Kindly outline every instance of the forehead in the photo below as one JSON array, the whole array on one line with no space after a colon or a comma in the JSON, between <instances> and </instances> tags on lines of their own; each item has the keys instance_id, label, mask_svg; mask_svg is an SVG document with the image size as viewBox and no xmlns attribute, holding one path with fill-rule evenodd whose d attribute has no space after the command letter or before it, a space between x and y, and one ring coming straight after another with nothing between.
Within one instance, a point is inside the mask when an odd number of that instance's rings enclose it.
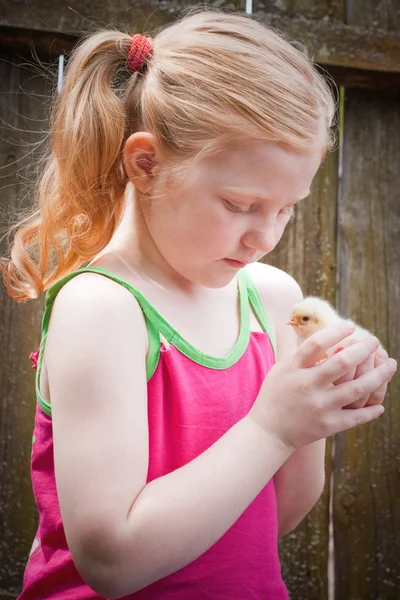
<instances>
[{"instance_id":1,"label":"forehead","mask_svg":"<svg viewBox=\"0 0 400 600\"><path fill-rule=\"evenodd\" d=\"M296 152L270 142L265 142L241 147L231 148L199 165L198 175L199 179L205 179L212 186L226 186L230 189L244 192L270 196L272 198L283 196L291 200L296 200L307 192L321 163L322 154L318 151L308 152Z\"/></svg>"}]
</instances>

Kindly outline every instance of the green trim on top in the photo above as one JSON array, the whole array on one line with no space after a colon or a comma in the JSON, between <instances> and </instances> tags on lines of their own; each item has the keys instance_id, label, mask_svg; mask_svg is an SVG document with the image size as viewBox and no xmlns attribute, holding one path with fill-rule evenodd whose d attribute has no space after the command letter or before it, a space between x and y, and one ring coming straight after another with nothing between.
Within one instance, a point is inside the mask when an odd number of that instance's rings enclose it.
<instances>
[{"instance_id":1,"label":"green trim on top","mask_svg":"<svg viewBox=\"0 0 400 600\"><path fill-rule=\"evenodd\" d=\"M47 415L51 417L51 405L41 396L39 386L44 346L47 335L51 312L54 301L59 291L70 279L83 272L93 272L102 274L121 284L133 294L139 303L144 314L149 336L149 349L146 364L146 377L149 382L157 367L160 355L160 332L165 339L182 353L195 362L207 367L220 370L228 368L237 362L244 353L248 345L250 337L250 314L249 299L263 329L268 332L276 354L274 334L268 318L263 308L259 294L246 270L239 271L237 276L240 305L240 331L238 339L233 349L224 357L216 357L203 353L186 341L175 329L171 327L138 290L116 275L100 267L91 267L84 267L69 274L62 278L49 289L46 294L44 315L42 321L42 338L40 347L36 377L36 393L39 405Z\"/></svg>"},{"instance_id":2,"label":"green trim on top","mask_svg":"<svg viewBox=\"0 0 400 600\"><path fill-rule=\"evenodd\" d=\"M36 392L36 396L39 404L44 413L51 417L51 406L42 396L40 392L39 386L40 380L40 376L42 364L43 353L46 336L42 335L42 339L41 339L39 355L37 366L35 382ZM42 323L42 332L43 330L43 321Z\"/></svg>"},{"instance_id":3,"label":"green trim on top","mask_svg":"<svg viewBox=\"0 0 400 600\"><path fill-rule=\"evenodd\" d=\"M241 272L246 281L248 292L250 302L262 327L268 334L270 338L273 347L275 358L277 353L275 334L269 318L265 311L265 310L258 291L253 281L246 270L244 268Z\"/></svg>"}]
</instances>

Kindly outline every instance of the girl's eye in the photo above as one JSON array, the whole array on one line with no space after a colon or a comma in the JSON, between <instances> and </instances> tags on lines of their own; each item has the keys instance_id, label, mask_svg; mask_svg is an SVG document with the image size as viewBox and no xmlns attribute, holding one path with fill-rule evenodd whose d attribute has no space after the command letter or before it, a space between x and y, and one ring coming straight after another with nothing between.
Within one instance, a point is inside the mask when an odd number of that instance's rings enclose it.
<instances>
[{"instance_id":1,"label":"girl's eye","mask_svg":"<svg viewBox=\"0 0 400 600\"><path fill-rule=\"evenodd\" d=\"M237 213L249 213L253 205L248 208L244 208L234 204L226 200L225 201L230 211Z\"/></svg>"},{"instance_id":2,"label":"girl's eye","mask_svg":"<svg viewBox=\"0 0 400 600\"><path fill-rule=\"evenodd\" d=\"M250 212L254 205L249 206L251 207L246 208L236 205L232 203L227 200L225 200L225 204L226 203L228 207L232 212L245 214ZM280 213L288 216L290 217L294 216L295 208L292 204L292 206L288 206L281 210Z\"/></svg>"}]
</instances>

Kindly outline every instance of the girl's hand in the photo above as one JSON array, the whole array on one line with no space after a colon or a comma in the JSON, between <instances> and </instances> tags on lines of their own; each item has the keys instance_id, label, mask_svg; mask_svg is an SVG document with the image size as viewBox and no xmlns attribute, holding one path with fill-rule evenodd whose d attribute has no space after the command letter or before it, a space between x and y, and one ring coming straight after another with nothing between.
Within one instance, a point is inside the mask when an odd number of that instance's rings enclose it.
<instances>
[{"instance_id":1,"label":"girl's hand","mask_svg":"<svg viewBox=\"0 0 400 600\"><path fill-rule=\"evenodd\" d=\"M372 405L352 410L342 410L384 388L398 366L394 360L385 360L375 368L371 370L368 366L369 357L375 353L380 343L373 335L353 344L343 342L354 330L354 325L344 322L321 329L305 341L292 356L280 361L273 366L264 381L254 404L248 415L270 434L275 434L289 449L297 448L372 420L381 414L380 407ZM339 343L345 348L319 363L328 350ZM352 380L340 381L347 378L354 372Z\"/></svg>"},{"instance_id":2,"label":"girl's hand","mask_svg":"<svg viewBox=\"0 0 400 600\"><path fill-rule=\"evenodd\" d=\"M349 372L338 380L333 383L338 385L347 381L355 380L362 375L381 366L388 358L388 354L382 347L365 359L365 361ZM366 406L382 404L387 390L387 386L391 380L391 376L388 381L384 383L378 388L371 393L366 395L362 398L351 404L346 407L348 409L360 408ZM342 348L349 345L353 345L357 343L355 340L349 339L348 343L344 342Z\"/></svg>"}]
</instances>

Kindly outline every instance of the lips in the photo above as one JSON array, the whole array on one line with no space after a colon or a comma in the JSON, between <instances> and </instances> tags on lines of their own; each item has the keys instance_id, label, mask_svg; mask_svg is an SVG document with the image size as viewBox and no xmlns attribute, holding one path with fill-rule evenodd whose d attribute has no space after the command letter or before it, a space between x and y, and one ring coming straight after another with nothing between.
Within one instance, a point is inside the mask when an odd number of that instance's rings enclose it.
<instances>
[{"instance_id":1,"label":"lips","mask_svg":"<svg viewBox=\"0 0 400 600\"><path fill-rule=\"evenodd\" d=\"M246 261L234 259L230 258L227 259L241 264L244 266L245 266L252 263L252 262L256 262L253 260L244 260Z\"/></svg>"}]
</instances>

